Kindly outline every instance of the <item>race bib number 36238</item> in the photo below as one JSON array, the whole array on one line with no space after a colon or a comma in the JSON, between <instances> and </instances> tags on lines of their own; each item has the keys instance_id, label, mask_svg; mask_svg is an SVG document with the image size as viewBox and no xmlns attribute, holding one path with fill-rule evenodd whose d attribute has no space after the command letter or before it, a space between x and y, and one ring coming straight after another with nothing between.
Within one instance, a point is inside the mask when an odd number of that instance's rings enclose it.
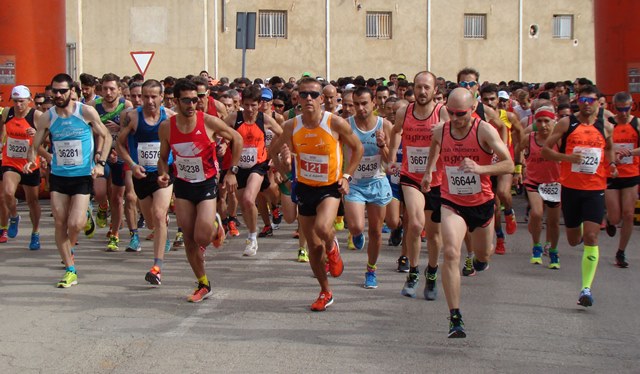
<instances>
[{"instance_id":1,"label":"race bib number 36238","mask_svg":"<svg viewBox=\"0 0 640 374\"><path fill-rule=\"evenodd\" d=\"M205 177L202 159L201 157L188 158L176 156L175 165L176 163L177 174L178 178L191 182L196 182L203 181Z\"/></svg>"}]
</instances>

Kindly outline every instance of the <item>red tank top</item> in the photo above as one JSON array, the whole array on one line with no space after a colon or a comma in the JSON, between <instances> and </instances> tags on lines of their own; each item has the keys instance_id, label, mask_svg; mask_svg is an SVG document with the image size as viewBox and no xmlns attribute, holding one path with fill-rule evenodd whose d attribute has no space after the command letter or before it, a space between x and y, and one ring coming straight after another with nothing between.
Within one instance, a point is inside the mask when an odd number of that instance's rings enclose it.
<instances>
[{"instance_id":1,"label":"red tank top","mask_svg":"<svg viewBox=\"0 0 640 374\"><path fill-rule=\"evenodd\" d=\"M402 149L403 155L400 173L419 184L423 178L428 161L428 157L433 134L433 129L440 121L440 111L443 106L442 102L437 104L427 119L417 119L413 112L415 103L411 103L407 108L403 124L402 133ZM436 170L432 172L432 179L431 186L436 187L441 185L442 181L442 174L440 161L437 162Z\"/></svg>"},{"instance_id":2,"label":"red tank top","mask_svg":"<svg viewBox=\"0 0 640 374\"><path fill-rule=\"evenodd\" d=\"M27 161L27 153L29 148L33 142L33 136L26 135L29 128L35 128L34 123L34 115L35 109L30 109L26 116L22 118L15 117L14 108L12 107L8 109L8 114L5 125L6 138L4 146L2 150L2 166L8 166L16 169L21 172ZM35 158L36 167L40 167L40 157Z\"/></svg>"},{"instance_id":3,"label":"red tank top","mask_svg":"<svg viewBox=\"0 0 640 374\"><path fill-rule=\"evenodd\" d=\"M238 166L241 168L248 169L267 160L267 152L265 144L264 113L260 112L258 114L255 123L248 123L244 120L242 112L238 112L234 128L241 136L243 140L243 149Z\"/></svg>"},{"instance_id":4,"label":"red tank top","mask_svg":"<svg viewBox=\"0 0 640 374\"><path fill-rule=\"evenodd\" d=\"M526 172L525 184L536 185L544 183L553 183L558 181L560 174L560 166L559 162L545 159L542 155L542 150L543 146L537 143L535 131L529 134L529 144L528 151L525 151L526 167L527 165ZM554 150L558 150L557 145L554 145Z\"/></svg>"},{"instance_id":5,"label":"red tank top","mask_svg":"<svg viewBox=\"0 0 640 374\"><path fill-rule=\"evenodd\" d=\"M217 108L215 104L215 100L213 97L209 96L208 99L208 106L207 111L206 113L213 116L219 117L219 112L218 114Z\"/></svg>"},{"instance_id":6,"label":"red tank top","mask_svg":"<svg viewBox=\"0 0 640 374\"><path fill-rule=\"evenodd\" d=\"M638 130L638 120L635 116L630 123L624 124L615 124L615 119L613 122L615 126L614 128L613 135L614 150L623 149L621 148L632 149L639 147L638 141L639 139ZM625 157L617 162L618 177L634 177L640 175L640 157L633 157Z\"/></svg>"},{"instance_id":7,"label":"red tank top","mask_svg":"<svg viewBox=\"0 0 640 374\"><path fill-rule=\"evenodd\" d=\"M463 159L468 158L472 159L479 165L491 165L493 154L482 149L478 140L478 130L481 120L476 118L467 134L461 139L454 139L451 133L450 120L444 124L442 144L440 156L443 168L443 182L441 186L441 197L461 206L477 206L494 199L494 195L491 188L490 176L463 172L458 169Z\"/></svg>"},{"instance_id":8,"label":"red tank top","mask_svg":"<svg viewBox=\"0 0 640 374\"><path fill-rule=\"evenodd\" d=\"M189 133L182 133L177 127L176 120L177 116L170 117L170 136L169 143L174 156L173 170L176 177L186 182L193 183L201 182L212 178L217 174L216 143L207 135L203 112L196 112L197 119L195 128Z\"/></svg>"},{"instance_id":9,"label":"red tank top","mask_svg":"<svg viewBox=\"0 0 640 374\"><path fill-rule=\"evenodd\" d=\"M608 173L605 169L604 158L604 150L606 143L604 133L604 124L601 113L594 124L583 124L573 115L570 116L570 123L569 130L564 134L560 148L560 152L567 154L572 154L579 149L583 155L582 162L578 164L567 162L561 162L561 167L560 182L561 186L581 190L606 190L606 177Z\"/></svg>"}]
</instances>

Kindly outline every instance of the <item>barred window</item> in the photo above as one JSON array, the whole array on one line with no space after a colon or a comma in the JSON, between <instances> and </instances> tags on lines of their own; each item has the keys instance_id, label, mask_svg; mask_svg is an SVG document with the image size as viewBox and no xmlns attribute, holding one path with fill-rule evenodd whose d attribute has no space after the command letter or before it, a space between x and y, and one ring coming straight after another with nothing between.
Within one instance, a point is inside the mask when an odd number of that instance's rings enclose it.
<instances>
[{"instance_id":1,"label":"barred window","mask_svg":"<svg viewBox=\"0 0 640 374\"><path fill-rule=\"evenodd\" d=\"M464 38L469 39L486 39L486 14L464 14Z\"/></svg>"},{"instance_id":2,"label":"barred window","mask_svg":"<svg viewBox=\"0 0 640 374\"><path fill-rule=\"evenodd\" d=\"M573 39L573 15L553 15L553 38L562 39Z\"/></svg>"},{"instance_id":3,"label":"barred window","mask_svg":"<svg viewBox=\"0 0 640 374\"><path fill-rule=\"evenodd\" d=\"M391 12L367 12L366 17L366 38L381 39L392 39L392 16Z\"/></svg>"},{"instance_id":4,"label":"barred window","mask_svg":"<svg viewBox=\"0 0 640 374\"><path fill-rule=\"evenodd\" d=\"M287 38L287 11L265 10L259 10L259 16L258 37L263 38Z\"/></svg>"}]
</instances>

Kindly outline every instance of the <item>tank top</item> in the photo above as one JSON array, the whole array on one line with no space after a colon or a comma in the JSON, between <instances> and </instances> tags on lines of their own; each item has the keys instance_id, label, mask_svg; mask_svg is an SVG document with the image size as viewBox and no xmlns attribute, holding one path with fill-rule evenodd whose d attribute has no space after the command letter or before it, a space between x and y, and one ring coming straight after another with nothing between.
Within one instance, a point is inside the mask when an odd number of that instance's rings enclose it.
<instances>
[{"instance_id":1,"label":"tank top","mask_svg":"<svg viewBox=\"0 0 640 374\"><path fill-rule=\"evenodd\" d=\"M103 105L103 97L98 97L95 101L95 108L99 115L102 122L105 123L108 121L111 121L119 125L120 125L121 115L125 108L126 101L123 97L119 97L118 104L114 110L110 112L106 111ZM118 132L110 132L112 139L112 149L116 147L116 143L118 138ZM122 163L123 159L118 155L117 163Z\"/></svg>"},{"instance_id":2,"label":"tank top","mask_svg":"<svg viewBox=\"0 0 640 374\"><path fill-rule=\"evenodd\" d=\"M35 129L34 120L35 109L30 108L27 114L24 118L15 117L14 107L8 108L8 113L5 124L5 133L4 146L2 150L2 166L7 166L12 167L21 172L27 161L27 156L28 150L33 142L33 136L27 135L27 130L31 128ZM35 163L37 168L40 166L40 158L36 157Z\"/></svg>"},{"instance_id":3,"label":"tank top","mask_svg":"<svg viewBox=\"0 0 640 374\"><path fill-rule=\"evenodd\" d=\"M144 118L143 108L139 107L135 109L138 117L137 129L134 133L130 133L128 138L129 150L132 160L136 163L144 167L146 172L153 172L157 171L157 167L160 151L160 142L158 132L159 124L167 118L165 108L161 105L159 120L153 125L149 125ZM172 164L174 160L170 152L168 164Z\"/></svg>"},{"instance_id":4,"label":"tank top","mask_svg":"<svg viewBox=\"0 0 640 374\"><path fill-rule=\"evenodd\" d=\"M91 126L84 118L82 114L82 109L85 104L76 101L74 112L68 117L64 118L59 116L55 110L55 106L49 109L48 113L50 120L50 135L52 143L53 155L51 166L51 174L62 177L71 177L90 176L92 170L95 165L93 157L94 151L94 143L93 132Z\"/></svg>"},{"instance_id":5,"label":"tank top","mask_svg":"<svg viewBox=\"0 0 640 374\"><path fill-rule=\"evenodd\" d=\"M380 153L380 149L377 145L376 136L376 131L382 129L383 123L383 119L378 117L374 128L368 131L364 131L358 128L353 117L349 117L348 121L354 133L359 139L363 146L364 151L357 168L352 178L357 182L369 182L380 178L384 178L385 174L382 165L382 161ZM350 160L352 156L351 149L347 147L346 152L346 158Z\"/></svg>"},{"instance_id":6,"label":"tank top","mask_svg":"<svg viewBox=\"0 0 640 374\"><path fill-rule=\"evenodd\" d=\"M415 117L414 113L415 104L411 103L407 108L403 124L402 133L402 151L403 155L400 174L409 178L419 184L421 182L427 167L428 159L433 133L433 128L440 122L440 111L444 104L438 102L428 118L422 120ZM442 183L442 170L440 161L439 159L435 169L432 173L432 179L431 186L436 187Z\"/></svg>"},{"instance_id":7,"label":"tank top","mask_svg":"<svg viewBox=\"0 0 640 374\"><path fill-rule=\"evenodd\" d=\"M190 133L182 133L177 127L176 116L170 117L170 138L169 143L174 156L174 161L173 168L174 174L177 178L189 183L196 183L205 181L214 177L217 173L217 164L215 146L215 142L207 135L203 112L196 111L196 125Z\"/></svg>"},{"instance_id":8,"label":"tank top","mask_svg":"<svg viewBox=\"0 0 640 374\"><path fill-rule=\"evenodd\" d=\"M234 128L241 136L243 140L243 147L238 166L244 169L249 169L257 164L264 163L267 159L267 152L265 144L264 113L260 112L258 114L255 123L248 123L244 121L243 114L242 112L237 112L237 116Z\"/></svg>"},{"instance_id":9,"label":"tank top","mask_svg":"<svg viewBox=\"0 0 640 374\"><path fill-rule=\"evenodd\" d=\"M337 183L342 176L342 169L343 157L341 144L334 136L331 130L331 113L325 112L324 113L319 126L311 129L304 127L301 115L296 116L293 123L292 144L295 161L297 181L310 186L325 186Z\"/></svg>"},{"instance_id":10,"label":"tank top","mask_svg":"<svg viewBox=\"0 0 640 374\"><path fill-rule=\"evenodd\" d=\"M593 125L581 123L575 115L571 115L569 120L570 124L568 131L564 134L561 141L560 152L567 154L572 154L577 150L581 150L583 157L581 164L576 164L568 162L561 162L561 168L560 183L565 187L581 190L605 190L607 173L604 163L604 149L606 144L604 130L603 110L601 108L596 121Z\"/></svg>"},{"instance_id":11,"label":"tank top","mask_svg":"<svg viewBox=\"0 0 640 374\"><path fill-rule=\"evenodd\" d=\"M536 185L543 183L553 183L559 181L560 171L560 163L556 161L552 161L545 159L542 155L542 151L543 145L538 144L535 131L529 134L529 144L528 151L525 151L525 158L527 167L526 170L525 184ZM554 150L558 150L557 145L554 145Z\"/></svg>"},{"instance_id":12,"label":"tank top","mask_svg":"<svg viewBox=\"0 0 640 374\"><path fill-rule=\"evenodd\" d=\"M622 124L617 124L614 118L610 118L609 121L614 124L613 139L614 151L621 149L633 149L639 147L639 141L638 118L634 117L630 123ZM640 175L640 157L634 156L627 157L624 157L617 162L618 177L634 177Z\"/></svg>"},{"instance_id":13,"label":"tank top","mask_svg":"<svg viewBox=\"0 0 640 374\"><path fill-rule=\"evenodd\" d=\"M454 139L451 133L451 125L449 121L444 124L442 144L440 156L443 168L443 182L441 186L441 197L461 206L477 206L494 199L494 195L491 188L490 176L460 171L459 166L464 158L469 158L473 160L479 165L491 165L493 154L485 151L480 145L478 138L478 130L481 120L475 119L468 133L461 139Z\"/></svg>"},{"instance_id":14,"label":"tank top","mask_svg":"<svg viewBox=\"0 0 640 374\"><path fill-rule=\"evenodd\" d=\"M217 108L215 104L215 100L213 97L209 96L208 99L208 104L207 111L206 113L213 116L218 117L219 117L219 112L218 114Z\"/></svg>"}]
</instances>

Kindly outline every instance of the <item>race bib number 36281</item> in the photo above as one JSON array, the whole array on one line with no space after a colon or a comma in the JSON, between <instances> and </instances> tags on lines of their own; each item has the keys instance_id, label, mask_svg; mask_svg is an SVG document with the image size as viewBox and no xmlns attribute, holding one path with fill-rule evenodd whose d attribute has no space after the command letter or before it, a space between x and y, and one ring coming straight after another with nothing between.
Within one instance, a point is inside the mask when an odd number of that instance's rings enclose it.
<instances>
[{"instance_id":1,"label":"race bib number 36281","mask_svg":"<svg viewBox=\"0 0 640 374\"><path fill-rule=\"evenodd\" d=\"M63 141L54 141L54 149L56 153L56 162L58 166L77 166L82 165L83 161L82 142L79 140L65 140Z\"/></svg>"}]
</instances>

